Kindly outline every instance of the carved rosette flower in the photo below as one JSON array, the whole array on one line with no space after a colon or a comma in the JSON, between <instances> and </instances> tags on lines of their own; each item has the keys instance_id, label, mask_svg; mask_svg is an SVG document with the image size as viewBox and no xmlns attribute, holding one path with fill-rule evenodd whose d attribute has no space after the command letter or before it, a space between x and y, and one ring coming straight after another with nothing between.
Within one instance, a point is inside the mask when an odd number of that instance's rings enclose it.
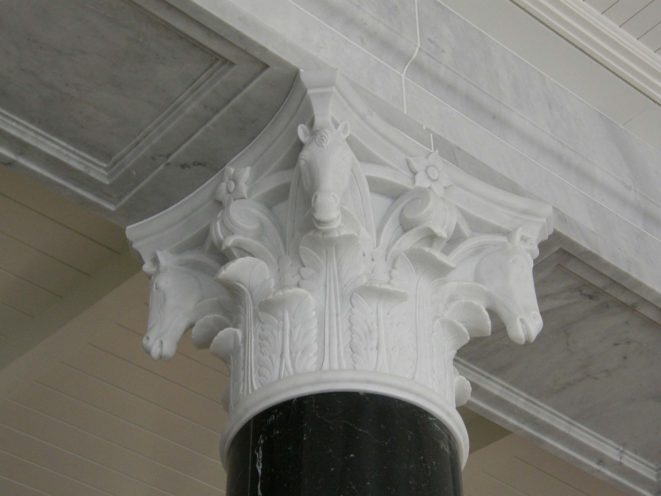
<instances>
[{"instance_id":1,"label":"carved rosette flower","mask_svg":"<svg viewBox=\"0 0 661 496\"><path fill-rule=\"evenodd\" d=\"M407 163L411 171L414 175L414 185L418 187L429 188L433 190L439 197L443 197L446 188L452 185L452 183L444 170L446 165L444 160L437 154L439 153L435 151L426 157L416 157L407 159Z\"/></svg>"},{"instance_id":2,"label":"carved rosette flower","mask_svg":"<svg viewBox=\"0 0 661 496\"><path fill-rule=\"evenodd\" d=\"M234 168L236 167L226 167L224 170L222 180L216 191L215 198L225 206L229 205L232 200L238 199L247 198L248 194L248 182L250 175L250 167Z\"/></svg>"}]
</instances>

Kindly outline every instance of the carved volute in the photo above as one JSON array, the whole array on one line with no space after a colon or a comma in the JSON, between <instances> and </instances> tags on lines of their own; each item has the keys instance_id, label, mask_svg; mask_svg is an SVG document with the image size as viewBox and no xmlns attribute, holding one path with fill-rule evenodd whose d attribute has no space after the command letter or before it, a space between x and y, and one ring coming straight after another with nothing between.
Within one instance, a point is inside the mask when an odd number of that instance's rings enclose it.
<instances>
[{"instance_id":1,"label":"carved volute","mask_svg":"<svg viewBox=\"0 0 661 496\"><path fill-rule=\"evenodd\" d=\"M403 139L398 132L374 117L365 122L362 105L345 82L330 73L303 73L278 119L214 181L183 202L178 210L130 228L129 236L148 263L153 285L149 329L143 345L154 358L170 358L182 333L191 326L195 343L208 348L228 365L231 375L227 403L231 418L224 437L225 447L243 423L260 411L283 400L323 391L368 391L409 401L441 418L454 434L464 462L468 452L467 435L455 407L468 401L471 386L453 367L454 354L472 338L488 336L491 331L490 311L501 317L512 340L520 344L534 339L542 327L533 284L532 261L537 254L537 244L550 233L550 207L495 189L469 176L431 150ZM168 317L171 305L185 306L177 309L178 320Z\"/></svg>"}]
</instances>

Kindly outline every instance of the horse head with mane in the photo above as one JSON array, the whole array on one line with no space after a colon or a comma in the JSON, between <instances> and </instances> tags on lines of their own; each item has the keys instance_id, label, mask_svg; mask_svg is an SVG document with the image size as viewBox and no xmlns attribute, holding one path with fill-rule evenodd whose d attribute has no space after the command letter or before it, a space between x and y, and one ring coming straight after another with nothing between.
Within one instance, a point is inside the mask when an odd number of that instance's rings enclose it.
<instances>
[{"instance_id":1,"label":"horse head with mane","mask_svg":"<svg viewBox=\"0 0 661 496\"><path fill-rule=\"evenodd\" d=\"M154 262L148 262L143 269L151 276L151 283L148 326L147 332L143 339L143 348L155 359L170 359L174 355L179 341L185 331L202 319L209 316L224 317L230 298L226 289L212 277L219 269L221 265L201 254L189 254L182 257L159 251L156 255ZM201 326L199 331L193 330L193 341L198 346L208 346L217 332L223 329L224 322L219 322L219 329L211 329L207 326Z\"/></svg>"},{"instance_id":2,"label":"horse head with mane","mask_svg":"<svg viewBox=\"0 0 661 496\"><path fill-rule=\"evenodd\" d=\"M451 256L457 263L457 270L451 275L452 279L471 280L487 290L484 306L499 315L505 325L509 337L518 344L532 342L542 329L543 323L536 298L533 274L533 259L537 254L537 247L533 244L524 242L521 229L517 229L508 236L481 236L468 241L464 246L460 246Z\"/></svg>"},{"instance_id":3,"label":"horse head with mane","mask_svg":"<svg viewBox=\"0 0 661 496\"><path fill-rule=\"evenodd\" d=\"M298 157L297 167L300 172L303 188L310 197L313 221L316 228L323 231L337 229L342 221L342 197L349 186L352 172L353 162L355 158L346 140L350 133L348 122L343 122L336 129L331 125L310 130L306 125L302 124L298 126L298 135L303 144L303 148Z\"/></svg>"}]
</instances>

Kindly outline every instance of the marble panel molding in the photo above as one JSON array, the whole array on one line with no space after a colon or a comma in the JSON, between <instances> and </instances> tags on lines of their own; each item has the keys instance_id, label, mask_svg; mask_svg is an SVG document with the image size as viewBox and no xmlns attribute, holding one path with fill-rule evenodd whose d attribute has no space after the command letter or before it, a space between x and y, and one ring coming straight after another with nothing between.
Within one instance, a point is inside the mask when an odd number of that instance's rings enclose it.
<instances>
[{"instance_id":1,"label":"marble panel molding","mask_svg":"<svg viewBox=\"0 0 661 496\"><path fill-rule=\"evenodd\" d=\"M551 206L494 188L469 175L378 118L334 70L303 71L282 108L260 136L213 179L177 205L126 230L133 247L141 256L152 281L148 329L142 345L154 359L171 358L183 333L191 327L195 345L208 348L229 366L231 377L225 400L230 416L220 449L225 454L234 435L246 422L269 407L297 397L332 391L358 391L385 395L412 403L439 418L454 436L463 464L469 450L466 430L456 408L470 397L470 385L452 364L457 350L472 338L491 334L490 312L498 316L514 343L533 342L543 325L536 298L532 270L537 245L551 233Z\"/></svg>"},{"instance_id":2,"label":"marble panel molding","mask_svg":"<svg viewBox=\"0 0 661 496\"><path fill-rule=\"evenodd\" d=\"M557 2L550 2L546 0L514 0L516 4L527 11L549 27L580 47L657 103L661 103L661 62L650 48L603 15L588 3L575 0L564 0Z\"/></svg>"},{"instance_id":3,"label":"marble panel molding","mask_svg":"<svg viewBox=\"0 0 661 496\"><path fill-rule=\"evenodd\" d=\"M78 198L122 225L139 221L172 205L215 175L224 165L257 136L285 100L297 71L282 61L261 53L257 58L160 0L140 0L121 2L109 0L72 0L71 5L12 0L0 6L0 63L9 70L0 91L0 165L17 168L51 184L65 194Z\"/></svg>"}]
</instances>

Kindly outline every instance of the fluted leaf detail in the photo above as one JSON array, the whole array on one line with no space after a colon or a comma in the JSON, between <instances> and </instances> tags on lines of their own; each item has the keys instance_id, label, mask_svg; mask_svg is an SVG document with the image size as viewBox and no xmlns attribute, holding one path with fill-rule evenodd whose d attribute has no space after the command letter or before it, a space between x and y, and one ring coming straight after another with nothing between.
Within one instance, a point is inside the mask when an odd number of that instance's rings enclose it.
<instances>
[{"instance_id":1,"label":"fluted leaf detail","mask_svg":"<svg viewBox=\"0 0 661 496\"><path fill-rule=\"evenodd\" d=\"M257 379L262 386L278 379L282 352L282 327L277 318L269 314L262 314L262 321L257 332L257 355L256 359L257 371Z\"/></svg>"},{"instance_id":2,"label":"fluted leaf detail","mask_svg":"<svg viewBox=\"0 0 661 496\"><path fill-rule=\"evenodd\" d=\"M272 297L262 301L259 307L261 323L258 338L258 375L261 381L270 382L278 378L298 373L316 370L319 364L319 354L317 321L314 308L314 301L308 292L299 288L290 288L277 293Z\"/></svg>"},{"instance_id":3,"label":"fluted leaf detail","mask_svg":"<svg viewBox=\"0 0 661 496\"><path fill-rule=\"evenodd\" d=\"M377 335L373 313L365 299L355 292L351 298L351 305L352 307L350 319L351 329L351 340L350 345L353 362L355 367L359 369L370 370L374 370L376 364L377 350Z\"/></svg>"}]
</instances>

